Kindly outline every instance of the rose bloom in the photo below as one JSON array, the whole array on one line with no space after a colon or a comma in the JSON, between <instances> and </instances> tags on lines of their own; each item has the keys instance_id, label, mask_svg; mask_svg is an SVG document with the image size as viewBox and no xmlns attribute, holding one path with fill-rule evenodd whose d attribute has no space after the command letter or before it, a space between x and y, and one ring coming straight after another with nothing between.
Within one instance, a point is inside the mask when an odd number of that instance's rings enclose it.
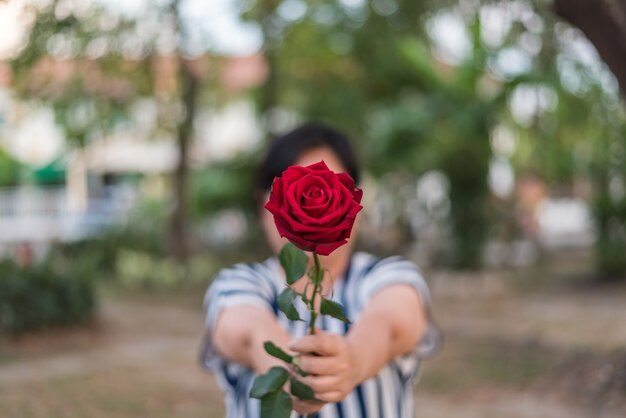
<instances>
[{"instance_id":1,"label":"rose bloom","mask_svg":"<svg viewBox=\"0 0 626 418\"><path fill-rule=\"evenodd\" d=\"M327 256L340 246L345 245L350 236L357 214L361 209L362 190L356 187L353 179L347 173L336 173L329 169L324 162L319 162L305 167L291 166L283 172L282 177L275 178L270 195L265 207L273 216L279 234L287 239L300 249Z\"/></svg>"}]
</instances>

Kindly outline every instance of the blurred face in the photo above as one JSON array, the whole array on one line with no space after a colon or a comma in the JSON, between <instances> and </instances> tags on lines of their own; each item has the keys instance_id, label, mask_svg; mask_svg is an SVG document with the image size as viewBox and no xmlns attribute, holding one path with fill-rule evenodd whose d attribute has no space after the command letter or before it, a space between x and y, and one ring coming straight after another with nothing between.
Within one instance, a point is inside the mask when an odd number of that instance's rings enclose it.
<instances>
[{"instance_id":1,"label":"blurred face","mask_svg":"<svg viewBox=\"0 0 626 418\"><path fill-rule=\"evenodd\" d=\"M338 173L347 171L334 151L328 147L318 147L303 152L295 161L293 165L303 166L307 166L323 160L330 169ZM271 213L263 208L261 208L261 219L263 228L268 242L272 250L275 254L279 253L281 248L289 241L286 238L282 238L278 233ZM347 244L337 249L326 258L330 259L344 257L348 257L352 250L354 240L350 238ZM352 232L353 239L356 235L358 217ZM269 195L269 191L264 198L267 202Z\"/></svg>"}]
</instances>

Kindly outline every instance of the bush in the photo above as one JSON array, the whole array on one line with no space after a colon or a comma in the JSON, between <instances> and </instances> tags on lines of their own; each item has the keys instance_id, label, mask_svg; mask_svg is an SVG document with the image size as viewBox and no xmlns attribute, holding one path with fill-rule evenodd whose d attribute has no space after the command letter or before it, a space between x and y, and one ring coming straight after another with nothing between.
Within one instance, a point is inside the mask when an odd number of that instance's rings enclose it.
<instances>
[{"instance_id":1,"label":"bush","mask_svg":"<svg viewBox=\"0 0 626 418\"><path fill-rule=\"evenodd\" d=\"M48 259L56 265L61 264L64 268L71 265L73 269L88 277L109 280L115 277L120 254L128 250L150 254L160 258L166 256L165 245L166 208L158 202L145 202L141 203L140 207L133 212L128 220L123 223L111 226L97 235L70 242L56 243L51 249Z\"/></svg>"},{"instance_id":2,"label":"bush","mask_svg":"<svg viewBox=\"0 0 626 418\"><path fill-rule=\"evenodd\" d=\"M0 148L0 187L10 187L15 186L19 183L20 177L20 173L22 169L21 165L8 154L7 152Z\"/></svg>"},{"instance_id":3,"label":"bush","mask_svg":"<svg viewBox=\"0 0 626 418\"><path fill-rule=\"evenodd\" d=\"M49 263L23 268L10 261L1 261L0 266L0 334L17 334L27 331L36 330L54 326L70 325L88 322L94 315L96 304L95 291L92 281L82 276L75 270L66 270L62 272L55 268Z\"/></svg>"},{"instance_id":4,"label":"bush","mask_svg":"<svg viewBox=\"0 0 626 418\"><path fill-rule=\"evenodd\" d=\"M171 290L189 288L205 288L220 266L219 261L206 255L192 257L184 266L172 259L154 256L148 253L128 250L123 250L118 254L116 269L116 282L120 284L125 288L134 289Z\"/></svg>"}]
</instances>

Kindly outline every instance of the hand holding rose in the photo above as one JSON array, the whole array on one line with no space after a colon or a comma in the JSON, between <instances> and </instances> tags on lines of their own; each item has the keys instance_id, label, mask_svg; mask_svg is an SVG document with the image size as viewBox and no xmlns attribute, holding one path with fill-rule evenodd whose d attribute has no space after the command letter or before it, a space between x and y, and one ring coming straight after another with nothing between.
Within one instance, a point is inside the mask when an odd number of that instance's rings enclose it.
<instances>
[{"instance_id":1,"label":"hand holding rose","mask_svg":"<svg viewBox=\"0 0 626 418\"><path fill-rule=\"evenodd\" d=\"M361 381L361 373L356 351L346 337L317 330L315 334L305 336L289 344L289 349L300 354L300 368L311 375L300 379L314 390L316 398L325 402L338 402L344 399Z\"/></svg>"}]
</instances>

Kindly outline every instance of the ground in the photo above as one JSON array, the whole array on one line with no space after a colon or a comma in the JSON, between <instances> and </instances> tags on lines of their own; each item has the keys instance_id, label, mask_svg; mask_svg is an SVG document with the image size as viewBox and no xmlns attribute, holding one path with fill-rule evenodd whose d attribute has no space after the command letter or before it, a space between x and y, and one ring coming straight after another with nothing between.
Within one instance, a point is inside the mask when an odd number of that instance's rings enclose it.
<instances>
[{"instance_id":1,"label":"ground","mask_svg":"<svg viewBox=\"0 0 626 418\"><path fill-rule=\"evenodd\" d=\"M589 417L614 418L626 415L626 285L596 285L583 277L566 280L544 270L528 270L521 273L495 272L468 275L432 273L429 279L434 297L435 314L446 336L445 348L438 357L426 361L421 379L416 388L416 418L568 418ZM201 370L197 359L202 327L201 292L183 295L133 294L105 291L97 320L90 327L45 332L0 342L0 416L13 418L138 417L223 417L224 411L222 395L212 376Z\"/></svg>"}]
</instances>

